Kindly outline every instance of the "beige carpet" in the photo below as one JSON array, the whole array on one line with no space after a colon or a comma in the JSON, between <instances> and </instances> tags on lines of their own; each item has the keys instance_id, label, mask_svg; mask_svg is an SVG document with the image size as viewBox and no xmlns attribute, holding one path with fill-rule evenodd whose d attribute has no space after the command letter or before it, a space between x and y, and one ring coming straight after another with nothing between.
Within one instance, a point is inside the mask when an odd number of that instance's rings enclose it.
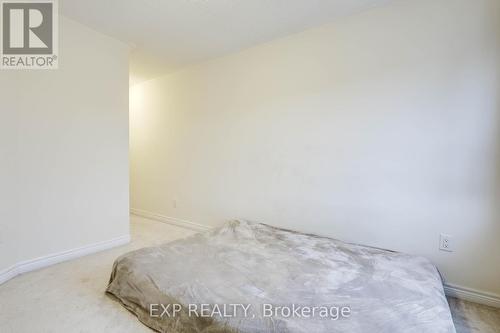
<instances>
[{"instance_id":1,"label":"beige carpet","mask_svg":"<svg viewBox=\"0 0 500 333\"><path fill-rule=\"evenodd\" d=\"M500 309L485 306L481 306L474 303L464 301L453 298L449 298L449 302L456 328L458 333L474 333L478 332L485 333L496 333L500 332Z\"/></svg>"},{"instance_id":2,"label":"beige carpet","mask_svg":"<svg viewBox=\"0 0 500 333\"><path fill-rule=\"evenodd\" d=\"M193 231L132 216L132 243L126 246L92 255L19 276L0 286L0 332L5 333L46 332L63 333L81 332L132 333L151 332L131 314L104 294L113 261L119 255L134 249L161 243L190 235ZM481 306L471 303L450 299L452 309L458 333L493 332L500 332L500 310Z\"/></svg>"}]
</instances>

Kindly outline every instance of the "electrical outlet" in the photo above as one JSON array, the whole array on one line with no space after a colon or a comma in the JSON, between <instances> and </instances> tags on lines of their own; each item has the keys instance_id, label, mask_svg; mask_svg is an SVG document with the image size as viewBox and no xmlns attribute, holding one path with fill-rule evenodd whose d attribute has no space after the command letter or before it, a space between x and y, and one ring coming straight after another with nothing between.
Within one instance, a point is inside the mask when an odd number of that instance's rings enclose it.
<instances>
[{"instance_id":1,"label":"electrical outlet","mask_svg":"<svg viewBox=\"0 0 500 333\"><path fill-rule=\"evenodd\" d=\"M452 252L454 251L453 242L453 236L445 234L441 234L440 237L440 245L439 249L442 251Z\"/></svg>"}]
</instances>

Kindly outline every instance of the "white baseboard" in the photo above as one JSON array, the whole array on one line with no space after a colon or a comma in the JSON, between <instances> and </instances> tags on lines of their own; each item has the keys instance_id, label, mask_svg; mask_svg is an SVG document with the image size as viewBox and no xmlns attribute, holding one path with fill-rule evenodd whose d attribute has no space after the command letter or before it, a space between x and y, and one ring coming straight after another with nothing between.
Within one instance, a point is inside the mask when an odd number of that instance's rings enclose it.
<instances>
[{"instance_id":1,"label":"white baseboard","mask_svg":"<svg viewBox=\"0 0 500 333\"><path fill-rule=\"evenodd\" d=\"M447 296L454 297L460 299L493 307L500 308L500 295L485 292L469 288L459 286L451 284L445 284L444 287L445 293Z\"/></svg>"},{"instance_id":2,"label":"white baseboard","mask_svg":"<svg viewBox=\"0 0 500 333\"><path fill-rule=\"evenodd\" d=\"M96 243L73 249L45 256L38 258L17 263L9 268L2 271L0 271L0 284L1 284L13 278L18 275L62 262L74 259L94 253L130 243L130 235L125 235L120 237L109 240Z\"/></svg>"},{"instance_id":3,"label":"white baseboard","mask_svg":"<svg viewBox=\"0 0 500 333\"><path fill-rule=\"evenodd\" d=\"M206 231L212 229L212 227L195 223L190 221L180 219L172 217L165 216L160 214L154 213L139 209L131 208L130 211L131 214L153 220L185 228L196 231Z\"/></svg>"}]
</instances>

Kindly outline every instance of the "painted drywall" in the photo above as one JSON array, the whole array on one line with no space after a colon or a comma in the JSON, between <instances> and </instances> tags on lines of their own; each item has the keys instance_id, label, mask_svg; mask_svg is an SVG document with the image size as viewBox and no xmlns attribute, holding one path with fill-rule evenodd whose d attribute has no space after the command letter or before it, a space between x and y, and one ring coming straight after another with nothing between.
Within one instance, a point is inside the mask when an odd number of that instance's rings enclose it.
<instances>
[{"instance_id":1,"label":"painted drywall","mask_svg":"<svg viewBox=\"0 0 500 333\"><path fill-rule=\"evenodd\" d=\"M12 71L0 70L0 159L0 271L20 262L128 235L129 230L128 103L128 46L87 28L71 20L60 17L59 70Z\"/></svg>"},{"instance_id":2,"label":"painted drywall","mask_svg":"<svg viewBox=\"0 0 500 333\"><path fill-rule=\"evenodd\" d=\"M207 225L218 225L230 219L241 218L334 237L348 241L426 256L437 264L447 283L500 295L500 214L498 207L500 168L500 88L499 77L500 57L499 0L407 0L400 1L232 55L185 69L172 75L131 87L131 206L136 209ZM453 235L454 253L438 251L440 232Z\"/></svg>"}]
</instances>

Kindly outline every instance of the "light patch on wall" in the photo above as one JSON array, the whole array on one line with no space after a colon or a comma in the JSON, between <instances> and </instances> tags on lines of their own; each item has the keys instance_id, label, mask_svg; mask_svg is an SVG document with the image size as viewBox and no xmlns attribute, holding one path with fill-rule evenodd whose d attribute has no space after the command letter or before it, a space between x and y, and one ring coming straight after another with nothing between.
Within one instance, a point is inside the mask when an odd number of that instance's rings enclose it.
<instances>
[{"instance_id":1,"label":"light patch on wall","mask_svg":"<svg viewBox=\"0 0 500 333\"><path fill-rule=\"evenodd\" d=\"M143 85L136 85L129 88L129 111L130 133L141 133L141 135L138 135L136 139L140 140L144 133L141 129L144 128L145 106L145 89ZM137 140L132 140L131 138L130 143L132 149L132 144L138 144Z\"/></svg>"}]
</instances>

